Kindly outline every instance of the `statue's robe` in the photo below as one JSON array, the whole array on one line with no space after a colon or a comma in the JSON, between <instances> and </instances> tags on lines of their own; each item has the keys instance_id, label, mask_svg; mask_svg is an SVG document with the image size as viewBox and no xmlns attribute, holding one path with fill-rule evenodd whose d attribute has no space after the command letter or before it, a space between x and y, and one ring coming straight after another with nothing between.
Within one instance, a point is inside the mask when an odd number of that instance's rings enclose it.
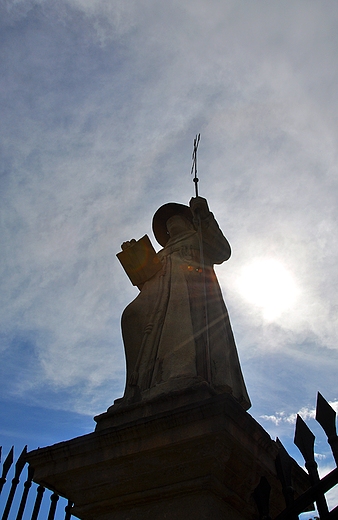
<instances>
[{"instance_id":1,"label":"statue's robe","mask_svg":"<svg viewBox=\"0 0 338 520\"><path fill-rule=\"evenodd\" d=\"M231 253L230 246L210 212L208 217L202 220L199 230L191 229L169 240L164 248L158 254L162 264L162 269L144 283L139 295L127 307L122 316L122 331L125 348L127 365L127 379L125 397L128 401L152 397L191 386L201 381L207 381L216 393L231 392L246 410L250 407L250 400L247 393L241 370L236 347L228 315L212 264L219 264L228 259Z\"/></svg>"}]
</instances>

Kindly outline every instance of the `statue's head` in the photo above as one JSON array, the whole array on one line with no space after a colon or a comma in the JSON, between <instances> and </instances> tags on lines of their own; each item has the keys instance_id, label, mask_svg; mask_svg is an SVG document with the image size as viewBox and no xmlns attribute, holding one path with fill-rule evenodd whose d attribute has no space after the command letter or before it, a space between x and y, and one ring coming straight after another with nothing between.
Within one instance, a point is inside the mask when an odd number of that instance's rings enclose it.
<instances>
[{"instance_id":1,"label":"statue's head","mask_svg":"<svg viewBox=\"0 0 338 520\"><path fill-rule=\"evenodd\" d=\"M178 233L180 229L193 229L193 216L189 207L178 203L167 203L159 208L156 212L153 218L153 224L152 224L154 236L161 246L165 247L170 237ZM173 218L178 217L180 218Z\"/></svg>"}]
</instances>

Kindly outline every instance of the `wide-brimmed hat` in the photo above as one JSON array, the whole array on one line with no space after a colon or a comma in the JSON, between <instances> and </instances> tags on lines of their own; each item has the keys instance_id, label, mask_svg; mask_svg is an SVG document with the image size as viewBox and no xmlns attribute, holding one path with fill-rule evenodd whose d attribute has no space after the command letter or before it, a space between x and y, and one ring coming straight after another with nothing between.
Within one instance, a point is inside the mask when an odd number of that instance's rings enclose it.
<instances>
[{"instance_id":1,"label":"wide-brimmed hat","mask_svg":"<svg viewBox=\"0 0 338 520\"><path fill-rule=\"evenodd\" d=\"M191 211L189 207L185 205L171 202L164 205L159 208L154 215L152 225L154 235L156 239L163 248L169 239L169 235L167 231L166 223L168 219L175 215L182 215L188 219L191 223L193 220L193 216Z\"/></svg>"}]
</instances>

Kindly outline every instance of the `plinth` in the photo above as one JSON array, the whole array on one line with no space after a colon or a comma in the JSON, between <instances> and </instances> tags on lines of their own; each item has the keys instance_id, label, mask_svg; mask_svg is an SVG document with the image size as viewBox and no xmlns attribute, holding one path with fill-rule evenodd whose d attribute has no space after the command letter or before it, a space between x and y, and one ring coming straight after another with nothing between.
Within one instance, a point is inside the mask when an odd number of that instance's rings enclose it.
<instances>
[{"instance_id":1,"label":"plinth","mask_svg":"<svg viewBox=\"0 0 338 520\"><path fill-rule=\"evenodd\" d=\"M206 382L194 388L162 396L150 402L135 404L127 407L116 405L97 418L96 432L48 447L33 451L28 454L28 461L35 468L34 480L74 502L73 514L84 520L146 520L258 519L258 514L252 494L263 475L267 478L271 486L271 517L276 516L285 506L280 483L276 477L275 460L278 449L267 433L240 405L230 394L215 395ZM295 462L293 469L295 488L304 489L306 475Z\"/></svg>"}]
</instances>

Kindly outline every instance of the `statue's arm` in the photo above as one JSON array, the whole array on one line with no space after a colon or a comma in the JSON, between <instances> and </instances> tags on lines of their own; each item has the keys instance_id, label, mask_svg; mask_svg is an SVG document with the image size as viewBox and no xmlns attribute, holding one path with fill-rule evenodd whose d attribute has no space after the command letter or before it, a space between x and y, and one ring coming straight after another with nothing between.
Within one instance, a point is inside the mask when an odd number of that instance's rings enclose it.
<instances>
[{"instance_id":1,"label":"statue's arm","mask_svg":"<svg viewBox=\"0 0 338 520\"><path fill-rule=\"evenodd\" d=\"M217 222L213 215L210 211L206 199L199 197L195 197L190 200L190 207L194 217L194 223L197 230L200 220L203 239L204 252L214 264L220 264L229 259L231 255L231 248L229 243L221 231Z\"/></svg>"}]
</instances>

